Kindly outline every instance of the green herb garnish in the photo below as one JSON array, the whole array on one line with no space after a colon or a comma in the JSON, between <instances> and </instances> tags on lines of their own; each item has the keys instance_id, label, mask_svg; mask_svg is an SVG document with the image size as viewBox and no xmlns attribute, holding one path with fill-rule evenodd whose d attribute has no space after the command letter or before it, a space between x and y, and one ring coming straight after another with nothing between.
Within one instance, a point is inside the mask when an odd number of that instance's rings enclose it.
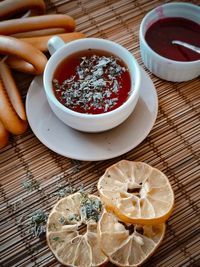
<instances>
[{"instance_id":1,"label":"green herb garnish","mask_svg":"<svg viewBox=\"0 0 200 267\"><path fill-rule=\"evenodd\" d=\"M80 216L78 214L72 213L70 214L66 217L66 218L62 216L62 217L59 218L59 222L63 225L71 224L76 223L79 221L80 221Z\"/></svg>"},{"instance_id":2,"label":"green herb garnish","mask_svg":"<svg viewBox=\"0 0 200 267\"><path fill-rule=\"evenodd\" d=\"M22 182L22 187L28 191L31 191L36 190L40 188L40 183L36 180L32 180L28 179Z\"/></svg>"},{"instance_id":3,"label":"green herb garnish","mask_svg":"<svg viewBox=\"0 0 200 267\"><path fill-rule=\"evenodd\" d=\"M87 194L83 193L82 192L82 197L81 201L80 210L81 217L85 220L89 221L90 220L94 220L92 221L98 222L100 218L100 216L102 209L102 205L101 201L95 198L89 198Z\"/></svg>"},{"instance_id":4,"label":"green herb garnish","mask_svg":"<svg viewBox=\"0 0 200 267\"><path fill-rule=\"evenodd\" d=\"M59 185L58 184L58 188L57 192L54 193L54 195L58 196L58 198L66 197L67 196L75 192L76 190L70 185L65 186Z\"/></svg>"},{"instance_id":5,"label":"green herb garnish","mask_svg":"<svg viewBox=\"0 0 200 267\"><path fill-rule=\"evenodd\" d=\"M56 236L51 239L54 241L55 241L59 243L63 243L65 241L63 240L58 236Z\"/></svg>"},{"instance_id":6,"label":"green herb garnish","mask_svg":"<svg viewBox=\"0 0 200 267\"><path fill-rule=\"evenodd\" d=\"M34 236L39 237L46 232L46 224L48 216L44 211L40 210L37 211L32 214L30 223L31 227L31 232L32 232Z\"/></svg>"}]
</instances>

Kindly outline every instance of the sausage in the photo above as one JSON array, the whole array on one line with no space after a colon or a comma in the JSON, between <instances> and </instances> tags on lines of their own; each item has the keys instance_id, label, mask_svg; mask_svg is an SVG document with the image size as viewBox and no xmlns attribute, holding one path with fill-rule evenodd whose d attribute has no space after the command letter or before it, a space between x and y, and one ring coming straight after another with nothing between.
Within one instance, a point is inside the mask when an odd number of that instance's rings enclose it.
<instances>
[{"instance_id":1,"label":"sausage","mask_svg":"<svg viewBox=\"0 0 200 267\"><path fill-rule=\"evenodd\" d=\"M39 30L43 29L58 28L63 28L66 32L70 32L74 31L75 27L75 22L73 18L67 15L61 14L50 14L52 15L47 15L30 17L17 19L13 19L0 22L0 34L3 35L10 35L12 34L25 32Z\"/></svg>"},{"instance_id":2,"label":"sausage","mask_svg":"<svg viewBox=\"0 0 200 267\"><path fill-rule=\"evenodd\" d=\"M36 37L40 36L55 35L63 33L65 33L65 29L63 28L51 28L49 29L44 29L31 31L25 32L16 33L11 35L13 37L19 38Z\"/></svg>"},{"instance_id":3,"label":"sausage","mask_svg":"<svg viewBox=\"0 0 200 267\"><path fill-rule=\"evenodd\" d=\"M24 38L20 38L21 41L27 42L32 45L38 49L43 52L47 52L48 51L47 44L50 38L51 38L55 35L49 35L47 36L36 37ZM65 42L69 42L73 40L84 38L85 38L85 35L83 33L79 32L72 32L74 33L70 33L56 34Z\"/></svg>"},{"instance_id":4,"label":"sausage","mask_svg":"<svg viewBox=\"0 0 200 267\"><path fill-rule=\"evenodd\" d=\"M7 55L11 55L19 58L25 61L28 66L28 64L31 66L32 70L31 74L39 74L43 73L47 60L46 56L39 50L32 46L32 45L15 38L7 36L1 36L0 34L0 54Z\"/></svg>"},{"instance_id":5,"label":"sausage","mask_svg":"<svg viewBox=\"0 0 200 267\"><path fill-rule=\"evenodd\" d=\"M5 63L6 62L1 62L0 65L0 120L3 124L6 130L14 134L21 134L25 132L27 128L28 124L27 121L24 107L23 102L20 95L15 82L9 69Z\"/></svg>"},{"instance_id":6,"label":"sausage","mask_svg":"<svg viewBox=\"0 0 200 267\"><path fill-rule=\"evenodd\" d=\"M10 68L15 69L21 72L33 74L31 73L34 73L34 69L32 65L25 61L20 59L17 57L13 56L9 56L6 61ZM19 38L24 42L26 42L32 45L36 48L43 52L47 52L48 51L47 44L49 39L55 35L52 35L48 36L37 37L23 38ZM86 37L85 36L83 33L79 32L72 32L74 33L70 33L58 34L58 36L62 38L64 42L68 42L74 40L82 38Z\"/></svg>"},{"instance_id":7,"label":"sausage","mask_svg":"<svg viewBox=\"0 0 200 267\"><path fill-rule=\"evenodd\" d=\"M5 0L1 2L0 3L0 19L3 20L10 18L14 15L21 13L25 13L28 11L30 16L33 15L45 14L44 13L46 8L43 0Z\"/></svg>"},{"instance_id":8,"label":"sausage","mask_svg":"<svg viewBox=\"0 0 200 267\"><path fill-rule=\"evenodd\" d=\"M7 130L5 128L2 122L0 120L0 149L4 147L8 142L8 138L9 134Z\"/></svg>"},{"instance_id":9,"label":"sausage","mask_svg":"<svg viewBox=\"0 0 200 267\"><path fill-rule=\"evenodd\" d=\"M19 72L20 72L28 74L38 74L40 73L36 73L33 65L29 63L28 62L18 58L14 56L12 56L8 57L5 61L6 63L11 69L16 70Z\"/></svg>"}]
</instances>

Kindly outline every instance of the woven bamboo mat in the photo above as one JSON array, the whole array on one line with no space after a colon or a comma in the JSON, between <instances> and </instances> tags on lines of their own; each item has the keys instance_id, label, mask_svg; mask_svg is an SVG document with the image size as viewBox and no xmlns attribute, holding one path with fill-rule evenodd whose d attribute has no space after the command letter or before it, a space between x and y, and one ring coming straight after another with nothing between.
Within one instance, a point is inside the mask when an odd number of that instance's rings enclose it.
<instances>
[{"instance_id":1,"label":"woven bamboo mat","mask_svg":"<svg viewBox=\"0 0 200 267\"><path fill-rule=\"evenodd\" d=\"M59 155L51 151L40 142L29 129L26 133L20 136L11 136L9 145L2 149L0 157L0 188L1 192L0 219L1 234L0 239L0 257L1 266L7 267L16 266L60 266L48 248L45 239L40 239L32 236L28 222L32 213L40 208L48 213L57 199L56 192L68 183L75 187L83 184L85 189L91 189L96 193L96 183L107 167L121 159L144 161L164 172L169 178L175 193L175 208L172 216L167 223L167 231L163 243L155 253L144 266L156 267L200 266L200 81L198 77L192 81L181 83L166 82L154 76L148 72L154 83L157 90L159 101L159 112L155 125L146 139L137 147L128 153L116 158L107 161L91 162L72 160ZM48 13L65 13L75 17L77 24L77 31L82 31L89 37L102 37L118 42L130 50L142 66L138 42L138 32L140 23L146 12L166 1L130 0L79 0L75 1L61 0L47 0L47 9ZM32 78L25 75L16 74L16 80L24 97ZM25 181L39 182L41 187L30 192L21 185ZM199 0L189 1L200 5ZM113 266L110 262L107 266Z\"/></svg>"}]
</instances>

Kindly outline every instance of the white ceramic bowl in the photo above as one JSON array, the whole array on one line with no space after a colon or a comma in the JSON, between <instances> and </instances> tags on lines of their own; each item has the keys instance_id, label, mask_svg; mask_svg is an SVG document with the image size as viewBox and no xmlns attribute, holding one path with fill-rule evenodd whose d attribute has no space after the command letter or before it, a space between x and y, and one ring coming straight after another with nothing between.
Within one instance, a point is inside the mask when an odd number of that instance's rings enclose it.
<instances>
[{"instance_id":1,"label":"white ceramic bowl","mask_svg":"<svg viewBox=\"0 0 200 267\"><path fill-rule=\"evenodd\" d=\"M46 66L44 73L44 86L48 102L51 108L58 118L66 124L71 127L78 130L86 132L99 132L103 131L108 130L117 126L127 119L129 115L133 112L139 97L139 92L141 80L140 68L136 60L130 52L119 44L104 39L92 38L82 39L78 40L65 44L57 37L53 37L48 44L51 53L55 52L51 57ZM52 84L52 78L55 70L59 63L65 58L71 54L76 52L85 50L90 48L107 51L117 56L122 59L127 66L129 70L131 78L131 92L129 97L125 103L116 109L112 111L106 113L100 114L85 114L73 111L69 109L60 103L56 98L53 91Z\"/></svg>"},{"instance_id":2,"label":"white ceramic bowl","mask_svg":"<svg viewBox=\"0 0 200 267\"><path fill-rule=\"evenodd\" d=\"M180 17L188 19L200 24L200 8L199 6L187 3L170 3L159 6L146 14L141 23L140 28L139 36L140 40L140 46L141 56L144 64L152 73L161 78L169 81L178 82L187 81L197 77L200 75L200 60L187 62L183 62L179 61L171 60L160 55L150 48L145 39L146 32L152 23L162 18L171 17Z\"/></svg>"}]
</instances>

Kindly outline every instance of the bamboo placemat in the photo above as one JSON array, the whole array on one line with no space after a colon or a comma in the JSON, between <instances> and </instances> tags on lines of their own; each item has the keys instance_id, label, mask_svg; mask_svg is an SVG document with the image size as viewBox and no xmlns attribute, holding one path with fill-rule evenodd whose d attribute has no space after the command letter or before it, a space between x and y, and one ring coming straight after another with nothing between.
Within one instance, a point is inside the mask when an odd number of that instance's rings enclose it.
<instances>
[{"instance_id":1,"label":"bamboo placemat","mask_svg":"<svg viewBox=\"0 0 200 267\"><path fill-rule=\"evenodd\" d=\"M150 267L200 266L200 78L188 82L180 83L166 82L154 76L147 71L154 83L158 94L159 102L159 113L155 124L149 135L139 146L120 157L105 161L91 162L72 160L56 154L39 142L30 129L24 134L20 136L11 136L9 144L1 150L0 161L1 201L0 208L0 224L1 230L0 243L1 251L0 258L1 266L7 267L16 266L60 266L48 248L45 239L40 239L32 236L28 222L33 212L39 209L49 212L52 206L57 200L56 192L69 183L75 188L83 184L86 190L91 189L95 194L98 179L108 166L122 159L143 161L163 171L169 178L175 193L175 208L172 216L167 223L167 231L163 243L152 257L143 265ZM89 37L98 37L107 38L123 45L136 57L139 63L143 66L140 56L138 38L139 25L143 17L148 11L161 4L170 1L126 0L79 0L75 1L61 0L47 0L47 13L65 13L73 16L77 23L77 31L82 31ZM15 77L24 97L32 78L21 74L16 74ZM25 181L37 182L41 186L30 192L21 185ZM199 0L188 1L200 5ZM107 266L113 266L110 262Z\"/></svg>"}]
</instances>

